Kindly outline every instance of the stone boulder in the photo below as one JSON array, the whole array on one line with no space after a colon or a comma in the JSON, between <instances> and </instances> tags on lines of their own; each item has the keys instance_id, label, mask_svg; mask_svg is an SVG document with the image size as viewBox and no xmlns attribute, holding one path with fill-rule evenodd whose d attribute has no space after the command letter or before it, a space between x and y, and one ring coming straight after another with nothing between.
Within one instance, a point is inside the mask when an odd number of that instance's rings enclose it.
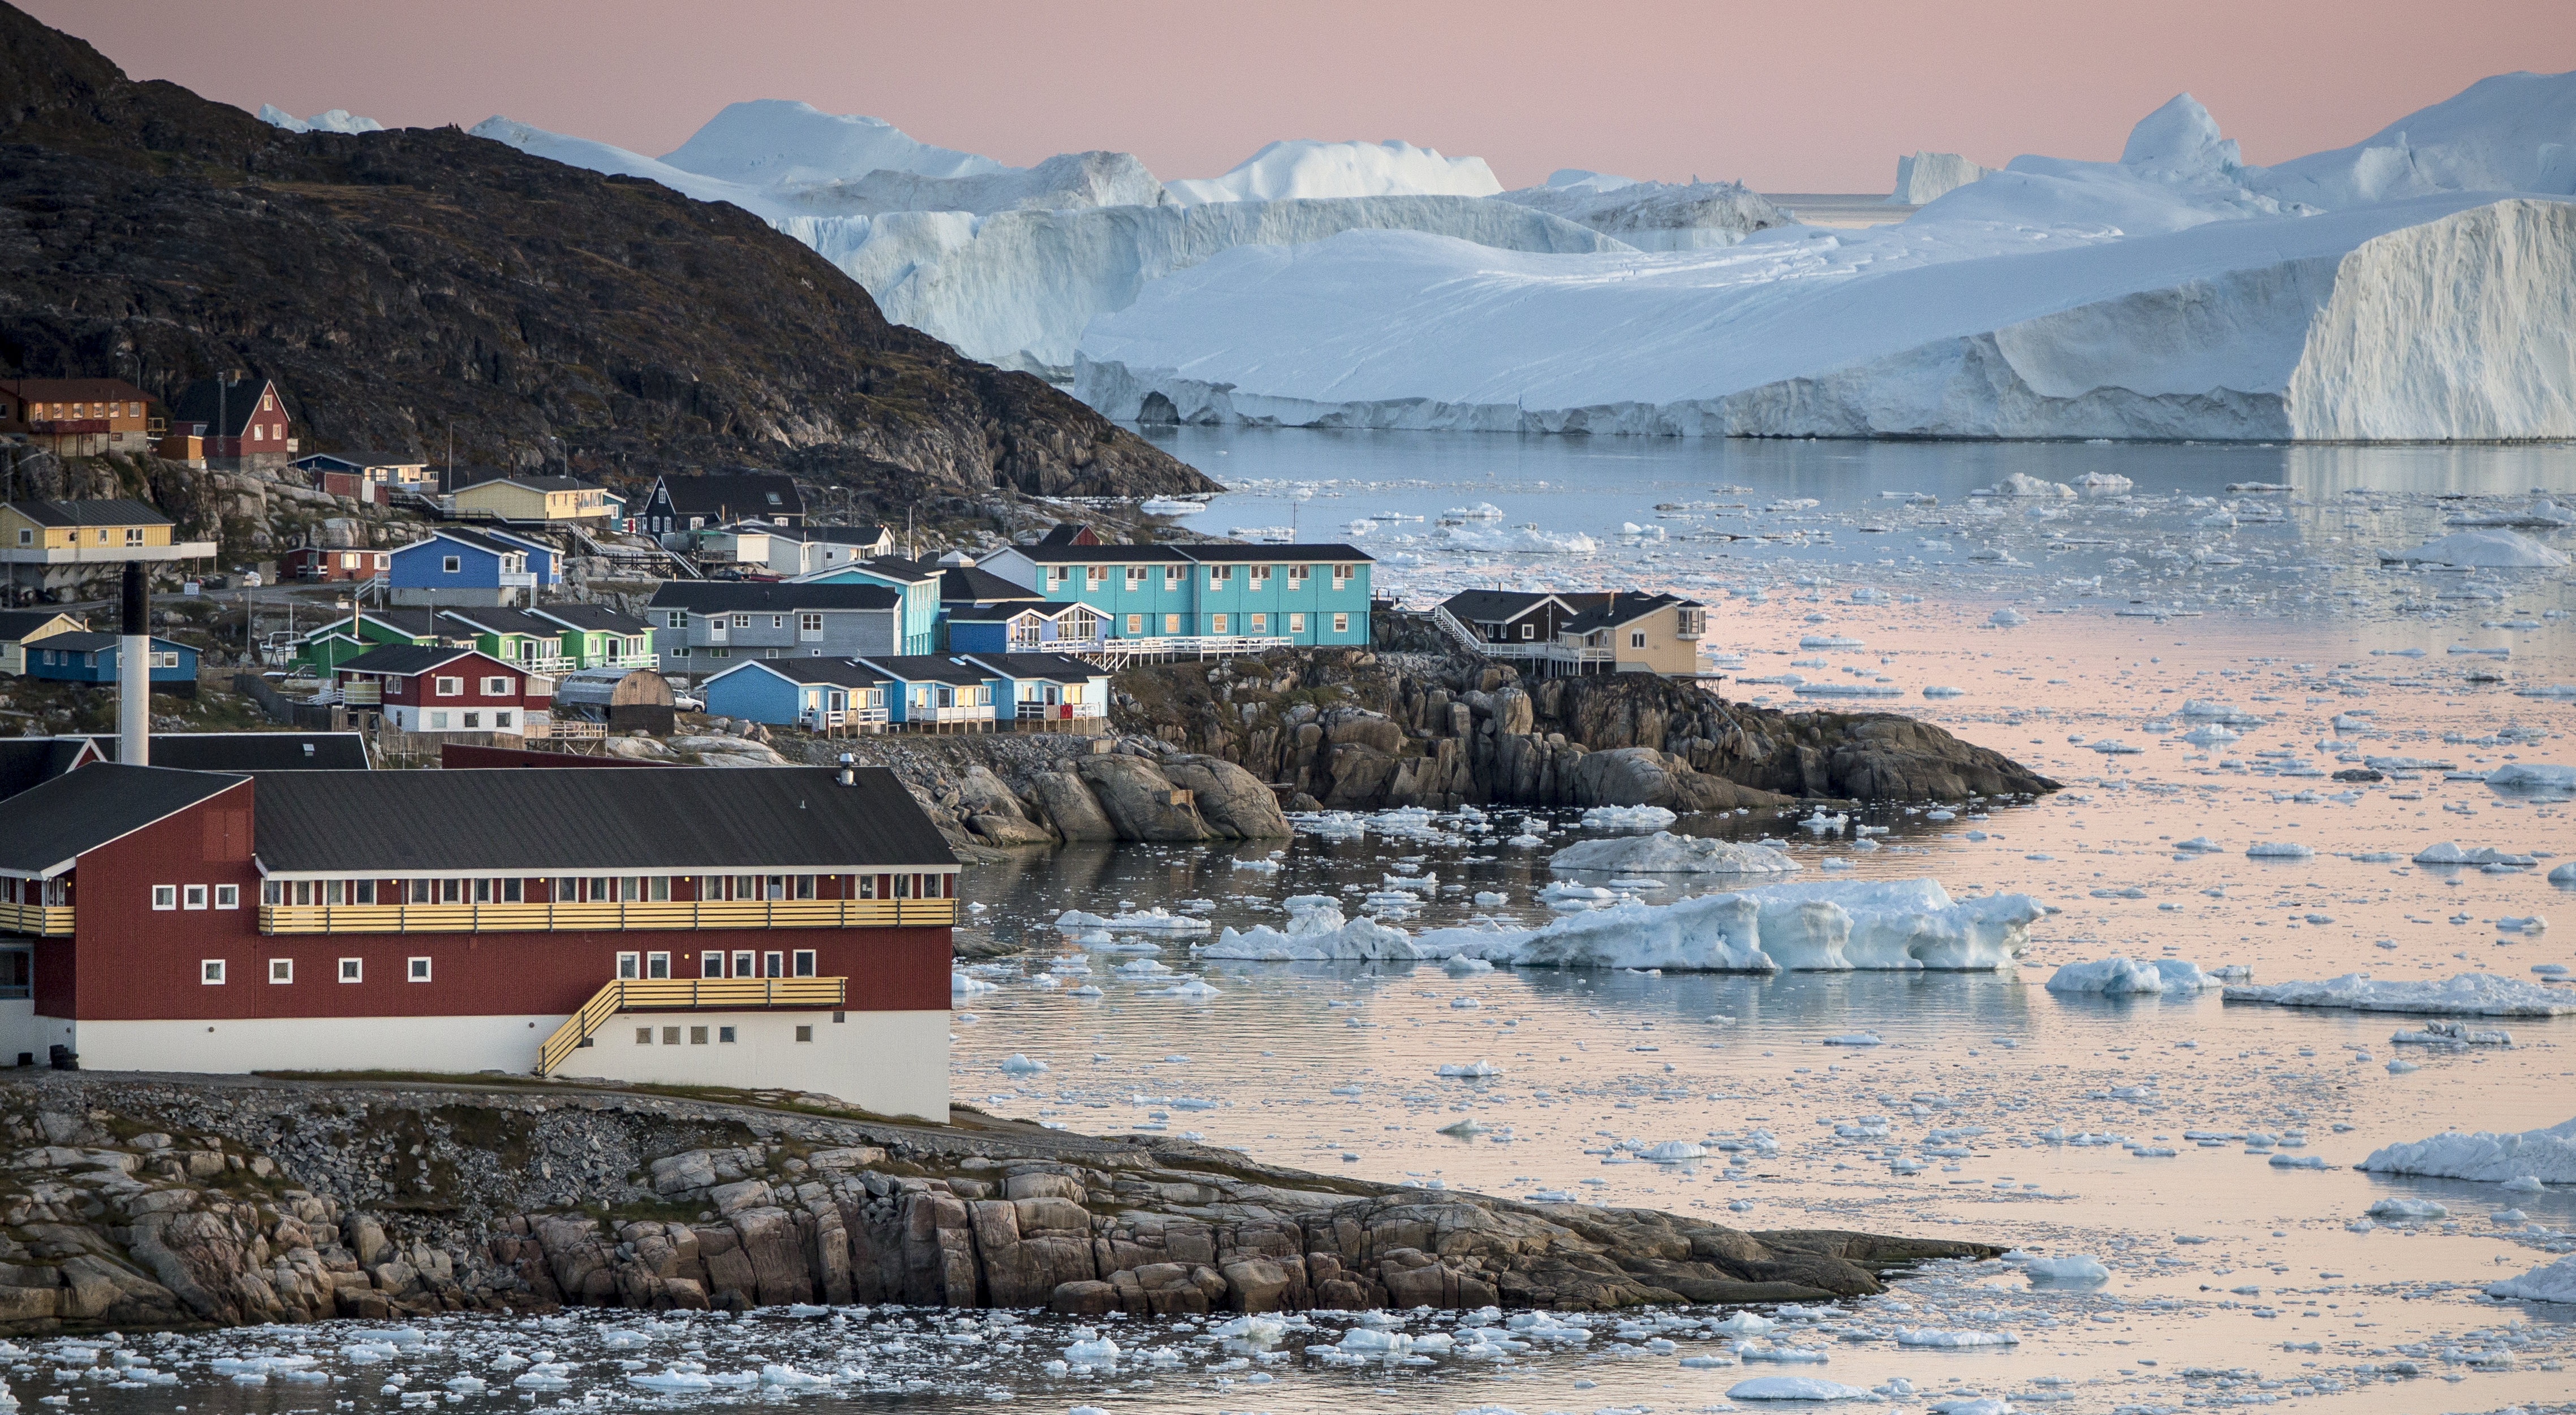
<instances>
[{"instance_id":1,"label":"stone boulder","mask_svg":"<svg viewBox=\"0 0 2576 1415\"><path fill-rule=\"evenodd\" d=\"M1255 840L1288 839L1294 834L1272 790L1246 769L1214 756L1167 757L1161 764L1163 774L1175 784L1192 792L1199 814L1218 838Z\"/></svg>"},{"instance_id":2,"label":"stone boulder","mask_svg":"<svg viewBox=\"0 0 2576 1415\"><path fill-rule=\"evenodd\" d=\"M1151 762L1139 757L1120 754L1081 758L1076 772L1091 789L1121 840L1151 842L1191 842L1212 839L1212 833L1185 788L1178 787Z\"/></svg>"},{"instance_id":3,"label":"stone boulder","mask_svg":"<svg viewBox=\"0 0 2576 1415\"><path fill-rule=\"evenodd\" d=\"M1587 752L1571 764L1569 780L1574 805L1660 806L1684 812L1705 811L1787 803L1789 798L1695 771L1679 757L1646 747L1629 747Z\"/></svg>"},{"instance_id":4,"label":"stone boulder","mask_svg":"<svg viewBox=\"0 0 2576 1415\"><path fill-rule=\"evenodd\" d=\"M1031 821L1010 788L987 767L979 763L970 766L957 783L954 814L965 821L969 828L988 842L997 846L1053 845L1056 835L1045 826Z\"/></svg>"},{"instance_id":5,"label":"stone boulder","mask_svg":"<svg viewBox=\"0 0 2576 1415\"><path fill-rule=\"evenodd\" d=\"M1102 804L1078 775L1068 772L1040 772L1032 777L1032 790L1043 813L1065 841L1114 841L1121 838L1117 827L1103 809Z\"/></svg>"}]
</instances>

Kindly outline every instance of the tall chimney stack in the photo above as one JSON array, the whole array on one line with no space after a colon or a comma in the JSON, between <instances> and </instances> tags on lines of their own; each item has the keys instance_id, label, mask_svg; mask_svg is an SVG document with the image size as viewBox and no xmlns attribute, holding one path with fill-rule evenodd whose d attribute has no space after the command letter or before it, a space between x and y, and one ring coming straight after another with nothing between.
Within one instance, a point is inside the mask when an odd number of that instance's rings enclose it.
<instances>
[{"instance_id":1,"label":"tall chimney stack","mask_svg":"<svg viewBox=\"0 0 2576 1415\"><path fill-rule=\"evenodd\" d=\"M129 561L124 566L121 590L121 619L118 670L119 763L149 765L149 675L151 660L148 583L142 563Z\"/></svg>"}]
</instances>

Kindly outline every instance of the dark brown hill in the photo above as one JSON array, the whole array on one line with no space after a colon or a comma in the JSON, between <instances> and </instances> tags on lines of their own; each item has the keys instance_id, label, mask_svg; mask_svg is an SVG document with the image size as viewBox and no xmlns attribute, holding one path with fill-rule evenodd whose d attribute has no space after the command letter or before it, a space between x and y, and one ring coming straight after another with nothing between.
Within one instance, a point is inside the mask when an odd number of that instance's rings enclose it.
<instances>
[{"instance_id":1,"label":"dark brown hill","mask_svg":"<svg viewBox=\"0 0 2576 1415\"><path fill-rule=\"evenodd\" d=\"M972 362L922 332L888 323L865 290L808 249L734 206L697 202L649 182L590 174L448 128L359 135L289 134L167 82L134 83L90 46L0 3L0 376L117 375L166 400L189 381L228 367L278 379L313 450L414 450L443 461L452 425L457 462L558 467L628 479L694 466L764 465L855 488L879 507L1000 484L1044 494L1135 495L1214 488L1194 470L1033 377Z\"/></svg>"}]
</instances>

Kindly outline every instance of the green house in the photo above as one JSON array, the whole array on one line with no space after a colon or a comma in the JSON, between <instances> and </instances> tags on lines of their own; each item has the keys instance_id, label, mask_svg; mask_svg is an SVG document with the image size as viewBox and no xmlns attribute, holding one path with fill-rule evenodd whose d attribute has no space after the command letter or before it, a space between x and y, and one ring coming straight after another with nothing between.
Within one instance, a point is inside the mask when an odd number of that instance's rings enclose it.
<instances>
[{"instance_id":1,"label":"green house","mask_svg":"<svg viewBox=\"0 0 2576 1415\"><path fill-rule=\"evenodd\" d=\"M563 652L562 625L525 609L475 606L442 609L437 618L442 639L469 644L478 651L530 673L559 674L579 666Z\"/></svg>"},{"instance_id":2,"label":"green house","mask_svg":"<svg viewBox=\"0 0 2576 1415\"><path fill-rule=\"evenodd\" d=\"M353 615L336 617L302 634L281 657L272 649L271 660L315 677L329 679L340 664L383 645L428 645L437 643L440 633L433 609L395 609L357 610Z\"/></svg>"},{"instance_id":3,"label":"green house","mask_svg":"<svg viewBox=\"0 0 2576 1415\"><path fill-rule=\"evenodd\" d=\"M598 668L657 669L659 659L653 648L651 626L642 619L597 604L567 603L535 607L530 615L559 626L560 654L581 669Z\"/></svg>"}]
</instances>

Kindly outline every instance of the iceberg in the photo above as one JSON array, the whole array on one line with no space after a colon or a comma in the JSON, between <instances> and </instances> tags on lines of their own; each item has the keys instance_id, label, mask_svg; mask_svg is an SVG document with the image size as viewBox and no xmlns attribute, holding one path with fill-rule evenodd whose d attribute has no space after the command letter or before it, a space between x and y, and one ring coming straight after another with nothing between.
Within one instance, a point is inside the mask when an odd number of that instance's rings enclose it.
<instances>
[{"instance_id":1,"label":"iceberg","mask_svg":"<svg viewBox=\"0 0 2576 1415\"><path fill-rule=\"evenodd\" d=\"M2288 1006L2439 1015L2541 1017L2576 1015L2576 994L2488 974L2464 973L2442 981L2376 980L2361 972L2322 981L2300 981L2261 986L2228 986L2224 993L2225 1000Z\"/></svg>"},{"instance_id":2,"label":"iceberg","mask_svg":"<svg viewBox=\"0 0 2576 1415\"><path fill-rule=\"evenodd\" d=\"M1795 1376L1765 1376L1746 1380L1729 1387L1725 1394L1730 1400L1749 1401L1831 1401L1852 1400L1869 1401L1877 1398L1868 1390L1818 1378Z\"/></svg>"},{"instance_id":3,"label":"iceberg","mask_svg":"<svg viewBox=\"0 0 2576 1415\"><path fill-rule=\"evenodd\" d=\"M1198 950L1201 958L1273 962L1286 961L1413 961L1429 956L1417 950L1406 934L1367 918L1347 920L1332 896L1306 895L1285 900L1290 917L1285 930L1263 925L1242 932L1228 927L1217 941Z\"/></svg>"},{"instance_id":4,"label":"iceberg","mask_svg":"<svg viewBox=\"0 0 2576 1415\"><path fill-rule=\"evenodd\" d=\"M2017 893L1955 901L1935 880L1860 880L1781 884L1652 906L1632 900L1567 915L1534 930L1447 929L1428 932L1412 940L1416 948L1436 956L1465 951L1508 966L1742 972L1884 970L1997 970L2013 966L2027 945L2028 927L2042 914L2035 900Z\"/></svg>"},{"instance_id":5,"label":"iceberg","mask_svg":"<svg viewBox=\"0 0 2576 1415\"><path fill-rule=\"evenodd\" d=\"M1934 153L1919 150L1912 155L1899 158L1894 191L1888 199L1891 204L1924 205L1989 175L1992 171L1956 153Z\"/></svg>"},{"instance_id":6,"label":"iceberg","mask_svg":"<svg viewBox=\"0 0 2576 1415\"><path fill-rule=\"evenodd\" d=\"M2569 1255L2517 1277L2489 1285L2485 1290L2488 1296L2502 1299L2539 1301L2563 1304L2576 1304L2576 1256Z\"/></svg>"},{"instance_id":7,"label":"iceberg","mask_svg":"<svg viewBox=\"0 0 2576 1415\"><path fill-rule=\"evenodd\" d=\"M2454 532L2404 552L2381 551L2380 559L2388 562L2425 563L2462 568L2545 568L2565 566L2570 562L2565 555L2514 530L2502 528Z\"/></svg>"},{"instance_id":8,"label":"iceberg","mask_svg":"<svg viewBox=\"0 0 2576 1415\"><path fill-rule=\"evenodd\" d=\"M1476 157L1447 158L1435 150L1400 141L1373 142L1274 141L1222 176L1210 179L1179 179L1166 185L1175 199L1186 204L1294 199L1432 195L1486 197L1503 190L1483 159Z\"/></svg>"},{"instance_id":9,"label":"iceberg","mask_svg":"<svg viewBox=\"0 0 2576 1415\"><path fill-rule=\"evenodd\" d=\"M1797 862L1770 846L1705 838L1676 836L1660 830L1651 836L1612 837L1581 842L1553 855L1548 863L1553 871L1608 871L1634 874L1783 873L1799 869Z\"/></svg>"},{"instance_id":10,"label":"iceberg","mask_svg":"<svg viewBox=\"0 0 2576 1415\"><path fill-rule=\"evenodd\" d=\"M263 104L256 115L260 120L278 128L295 133L320 132L350 134L384 131L383 125L374 119L351 114L347 109L335 108L301 119L272 104Z\"/></svg>"},{"instance_id":11,"label":"iceberg","mask_svg":"<svg viewBox=\"0 0 2576 1415\"><path fill-rule=\"evenodd\" d=\"M2562 764L2514 763L2498 768L2486 776L2485 784L2491 787L2536 790L2576 791L2576 767Z\"/></svg>"},{"instance_id":12,"label":"iceberg","mask_svg":"<svg viewBox=\"0 0 2576 1415\"><path fill-rule=\"evenodd\" d=\"M1667 252L1725 248L1756 232L1793 223L1790 215L1737 182L1672 184L1631 179L1576 169L1561 169L1542 186L1505 192L1492 199L1547 212L1604 233L1637 250Z\"/></svg>"},{"instance_id":13,"label":"iceberg","mask_svg":"<svg viewBox=\"0 0 2576 1415\"><path fill-rule=\"evenodd\" d=\"M2363 1171L2497 1183L2528 1177L2544 1183L2576 1184L2576 1118L2557 1125L2523 1132L2447 1132L2419 1141L2388 1145L2372 1152L2359 1166Z\"/></svg>"},{"instance_id":14,"label":"iceberg","mask_svg":"<svg viewBox=\"0 0 2576 1415\"><path fill-rule=\"evenodd\" d=\"M2198 992L2223 986L2221 980L2187 961L2176 959L2136 960L2116 955L2107 959L2061 965L2045 984L2046 991L2063 994L2154 995L2172 992Z\"/></svg>"}]
</instances>

